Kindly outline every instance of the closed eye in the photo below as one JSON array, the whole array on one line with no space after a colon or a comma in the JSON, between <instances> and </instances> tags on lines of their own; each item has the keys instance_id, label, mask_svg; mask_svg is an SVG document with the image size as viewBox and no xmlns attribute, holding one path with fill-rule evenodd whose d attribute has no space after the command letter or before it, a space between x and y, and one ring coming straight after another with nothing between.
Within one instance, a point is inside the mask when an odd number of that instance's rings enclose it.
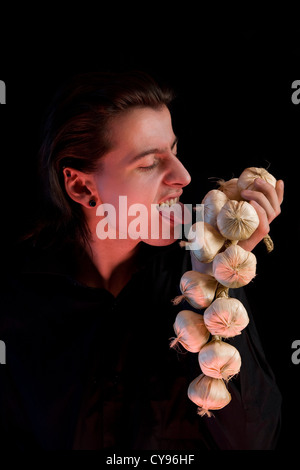
<instances>
[{"instance_id":1,"label":"closed eye","mask_svg":"<svg viewBox=\"0 0 300 470\"><path fill-rule=\"evenodd\" d=\"M158 166L159 162L159 160L157 159L153 162L154 163L148 166L144 166L138 167L139 170L144 171L149 171L153 169L157 166Z\"/></svg>"},{"instance_id":2,"label":"closed eye","mask_svg":"<svg viewBox=\"0 0 300 470\"><path fill-rule=\"evenodd\" d=\"M160 158L154 157L154 161L151 165L141 166L138 167L138 170L145 171L150 171L157 167L160 162ZM139 155L139 159L145 157L149 156L151 153L156 154L163 154L164 152L163 150L155 149L151 151L149 151ZM178 139L177 136L172 144L171 149L173 155L178 158L177 153L177 147Z\"/></svg>"}]
</instances>

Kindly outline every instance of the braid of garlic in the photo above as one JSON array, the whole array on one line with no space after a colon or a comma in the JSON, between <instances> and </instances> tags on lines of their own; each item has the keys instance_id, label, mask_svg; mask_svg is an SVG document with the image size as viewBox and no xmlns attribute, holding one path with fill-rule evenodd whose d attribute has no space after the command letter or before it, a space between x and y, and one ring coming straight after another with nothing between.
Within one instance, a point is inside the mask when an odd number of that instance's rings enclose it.
<instances>
[{"instance_id":1,"label":"braid of garlic","mask_svg":"<svg viewBox=\"0 0 300 470\"><path fill-rule=\"evenodd\" d=\"M180 286L182 295L172 300L174 305L185 299L193 306L200 309L205 308L203 315L186 310L177 315L174 327L177 337L172 340L170 346L174 347L180 342L189 352L197 352L201 374L190 383L187 391L189 399L198 406L197 413L201 416L213 416L212 410L218 410L230 403L231 397L226 385L228 381L239 373L241 366L241 358L237 349L223 340L239 335L249 322L248 314L242 302L229 296L229 289L246 285L256 276L256 258L254 254L245 250L238 245L238 241L248 239L256 229L259 223L258 217L254 208L239 195L242 189L254 189L253 181L259 176L275 186L277 180L264 169L251 167L245 170L240 177L229 181L219 180L219 189L210 191L203 200L204 208L204 222L201 231L195 224L187 242L183 242L180 246L189 245L197 259L203 263L212 263L212 276L202 275L196 271L189 271L182 276ZM263 240L269 253L275 248L271 238L268 234Z\"/></svg>"}]
</instances>

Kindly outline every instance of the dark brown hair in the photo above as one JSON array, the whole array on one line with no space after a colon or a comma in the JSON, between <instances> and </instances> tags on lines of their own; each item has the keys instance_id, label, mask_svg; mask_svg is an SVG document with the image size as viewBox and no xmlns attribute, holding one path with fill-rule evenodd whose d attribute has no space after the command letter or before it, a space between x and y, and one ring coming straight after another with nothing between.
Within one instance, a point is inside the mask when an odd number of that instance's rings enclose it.
<instances>
[{"instance_id":1,"label":"dark brown hair","mask_svg":"<svg viewBox=\"0 0 300 470\"><path fill-rule=\"evenodd\" d=\"M85 221L81 206L69 198L65 190L63 178L63 168L69 166L84 172L93 172L99 164L99 159L110 150L111 146L108 129L112 119L129 109L135 107L146 107L157 108L163 105L169 106L173 98L173 93L168 89L164 89L145 73L136 71L120 73L103 73L99 72L78 75L65 82L54 98L46 117L42 137L42 142L39 154L39 166L41 187L44 197L43 216L34 234L39 236L47 230L50 237L69 239L79 242L87 242L89 238L89 231Z\"/></svg>"}]
</instances>

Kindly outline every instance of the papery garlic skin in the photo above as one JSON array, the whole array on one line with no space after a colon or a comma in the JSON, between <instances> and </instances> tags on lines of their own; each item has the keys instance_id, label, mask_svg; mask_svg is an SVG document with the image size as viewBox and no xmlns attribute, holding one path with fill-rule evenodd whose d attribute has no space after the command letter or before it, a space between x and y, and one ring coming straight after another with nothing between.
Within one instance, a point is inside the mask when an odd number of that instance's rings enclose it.
<instances>
[{"instance_id":1,"label":"papery garlic skin","mask_svg":"<svg viewBox=\"0 0 300 470\"><path fill-rule=\"evenodd\" d=\"M254 182L256 178L260 178L271 184L274 187L276 187L276 178L267 171L266 169L262 168L253 167L249 167L243 171L238 179L238 180L237 184L240 191L246 189L252 190L256 189L254 183Z\"/></svg>"},{"instance_id":2,"label":"papery garlic skin","mask_svg":"<svg viewBox=\"0 0 300 470\"><path fill-rule=\"evenodd\" d=\"M226 406L231 400L231 395L228 390L223 380L214 378L202 374L195 378L190 384L188 388L188 396L190 400L198 406L198 411L197 411L200 416L208 415L209 417L213 414L208 410L218 410Z\"/></svg>"},{"instance_id":3,"label":"papery garlic skin","mask_svg":"<svg viewBox=\"0 0 300 470\"><path fill-rule=\"evenodd\" d=\"M184 273L180 280L180 289L184 298L195 308L201 309L209 306L213 300L215 293L217 285L217 281L213 276L197 272L197 271L192 270ZM172 302L177 305L176 299Z\"/></svg>"},{"instance_id":4,"label":"papery garlic skin","mask_svg":"<svg viewBox=\"0 0 300 470\"><path fill-rule=\"evenodd\" d=\"M230 288L236 288L247 285L256 275L256 258L253 253L245 250L238 245L231 245L222 252L216 255L213 261L213 275L218 282L224 286Z\"/></svg>"},{"instance_id":5,"label":"papery garlic skin","mask_svg":"<svg viewBox=\"0 0 300 470\"><path fill-rule=\"evenodd\" d=\"M175 333L177 337L171 342L170 347L174 347L178 342L187 350L190 352L195 353L199 352L201 349L207 342L210 336L210 334L207 329L204 323L203 316L193 311L187 310L181 310L177 315L173 326Z\"/></svg>"},{"instance_id":6,"label":"papery garlic skin","mask_svg":"<svg viewBox=\"0 0 300 470\"><path fill-rule=\"evenodd\" d=\"M205 222L200 221L193 224L189 231L188 238L190 246L197 260L203 263L209 263L213 260L215 256L223 246L225 242L225 238L211 225Z\"/></svg>"},{"instance_id":7,"label":"papery garlic skin","mask_svg":"<svg viewBox=\"0 0 300 470\"><path fill-rule=\"evenodd\" d=\"M243 199L242 198L240 194L240 190L237 183L238 182L238 178L233 178L227 181L223 180L218 180L219 187L218 189L224 193L227 197L228 199L233 200L239 201Z\"/></svg>"},{"instance_id":8,"label":"papery garlic skin","mask_svg":"<svg viewBox=\"0 0 300 470\"><path fill-rule=\"evenodd\" d=\"M204 222L205 222L211 225L217 230L217 217L220 211L228 199L224 192L214 189L209 191L203 199L202 203L204 206Z\"/></svg>"},{"instance_id":9,"label":"papery garlic skin","mask_svg":"<svg viewBox=\"0 0 300 470\"><path fill-rule=\"evenodd\" d=\"M209 332L214 336L216 335L225 338L230 338L239 335L244 328L249 324L249 317L247 311L242 303L237 299L229 297L221 297L214 300L208 308L204 312L204 322Z\"/></svg>"},{"instance_id":10,"label":"papery garlic skin","mask_svg":"<svg viewBox=\"0 0 300 470\"><path fill-rule=\"evenodd\" d=\"M252 205L245 201L228 200L224 205L217 216L217 225L220 232L224 237L232 241L239 240L246 240L252 235L259 225L259 218L256 211Z\"/></svg>"},{"instance_id":11,"label":"papery garlic skin","mask_svg":"<svg viewBox=\"0 0 300 470\"><path fill-rule=\"evenodd\" d=\"M241 366L241 357L239 351L233 346L221 340L213 340L203 346L203 347L200 351L198 357L199 364L202 371L205 375L218 379L223 379L227 381L239 373Z\"/></svg>"}]
</instances>

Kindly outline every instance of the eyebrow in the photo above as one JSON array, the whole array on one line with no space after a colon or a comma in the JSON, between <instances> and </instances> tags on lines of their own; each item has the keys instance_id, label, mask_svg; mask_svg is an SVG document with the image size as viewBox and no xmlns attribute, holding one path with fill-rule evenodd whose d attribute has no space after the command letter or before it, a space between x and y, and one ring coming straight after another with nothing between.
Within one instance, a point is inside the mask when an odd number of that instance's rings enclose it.
<instances>
[{"instance_id":1,"label":"eyebrow","mask_svg":"<svg viewBox=\"0 0 300 470\"><path fill-rule=\"evenodd\" d=\"M129 162L129 164L131 164L139 160L148 155L152 154L156 154L163 153L164 151L164 149L155 148L151 148L151 149L146 150L134 156ZM171 146L171 149L173 149L178 142L178 137L175 137L175 138Z\"/></svg>"}]
</instances>

